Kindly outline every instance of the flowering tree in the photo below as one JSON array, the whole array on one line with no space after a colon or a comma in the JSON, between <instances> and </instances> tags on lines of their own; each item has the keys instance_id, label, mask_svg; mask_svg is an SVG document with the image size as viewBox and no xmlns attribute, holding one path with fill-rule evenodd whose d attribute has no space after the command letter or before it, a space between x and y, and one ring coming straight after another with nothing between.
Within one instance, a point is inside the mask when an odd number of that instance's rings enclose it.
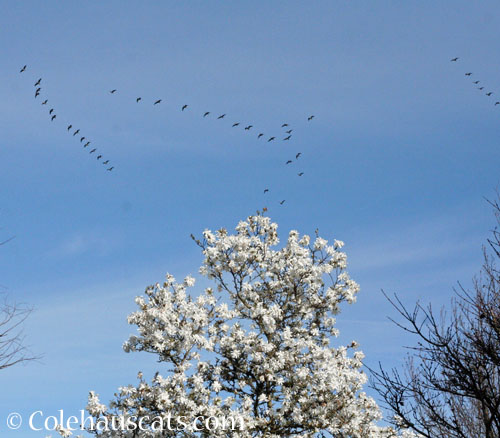
<instances>
[{"instance_id":1,"label":"flowering tree","mask_svg":"<svg viewBox=\"0 0 500 438\"><path fill-rule=\"evenodd\" d=\"M138 385L122 387L108 407L102 404L95 393L90 393L87 410L95 419L117 417L143 419L141 430L92 431L96 435L114 437L205 436L264 437L396 437L394 429L379 427L374 422L382 417L375 401L361 390L367 379L361 368L363 356L354 341L347 347L332 347L332 341L339 333L334 324L342 302L354 303L359 287L346 272L346 255L340 251L344 243L335 240L332 246L318 235L312 242L309 236L300 237L297 231L290 232L286 243L280 250L276 224L259 213L239 223L234 235L221 228L218 232L204 231L202 240L196 240L205 258L199 272L215 284L195 298L188 291L196 282L191 276L178 283L170 274L164 283L148 287L144 296L135 299L139 309L128 317L129 323L137 326L138 334L130 337L124 345L125 352L143 351L154 353L165 367L164 375L157 373L149 384L140 373ZM198 426L208 418L238 418L238 427L212 429ZM198 418L198 423L177 422L158 430L158 417L165 418L167 414L173 418Z\"/></svg>"}]
</instances>

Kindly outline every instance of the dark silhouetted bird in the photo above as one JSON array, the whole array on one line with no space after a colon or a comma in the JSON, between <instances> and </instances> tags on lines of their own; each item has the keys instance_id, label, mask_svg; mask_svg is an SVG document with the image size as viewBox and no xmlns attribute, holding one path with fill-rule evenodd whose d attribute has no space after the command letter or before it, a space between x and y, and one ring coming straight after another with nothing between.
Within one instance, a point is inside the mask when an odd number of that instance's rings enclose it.
<instances>
[{"instance_id":1,"label":"dark silhouetted bird","mask_svg":"<svg viewBox=\"0 0 500 438\"><path fill-rule=\"evenodd\" d=\"M114 89L110 91L110 94L113 94L118 90Z\"/></svg>"},{"instance_id":2,"label":"dark silhouetted bird","mask_svg":"<svg viewBox=\"0 0 500 438\"><path fill-rule=\"evenodd\" d=\"M83 140L85 140L85 137L81 137L80 141L82 144Z\"/></svg>"},{"instance_id":3,"label":"dark silhouetted bird","mask_svg":"<svg viewBox=\"0 0 500 438\"><path fill-rule=\"evenodd\" d=\"M69 126L68 124L67 130L69 131L72 127L71 123Z\"/></svg>"},{"instance_id":4,"label":"dark silhouetted bird","mask_svg":"<svg viewBox=\"0 0 500 438\"><path fill-rule=\"evenodd\" d=\"M263 133L259 133L258 136L258 138L261 138L264 134Z\"/></svg>"},{"instance_id":5,"label":"dark silhouetted bird","mask_svg":"<svg viewBox=\"0 0 500 438\"><path fill-rule=\"evenodd\" d=\"M290 133L294 130L292 129L286 131L287 134L292 134Z\"/></svg>"},{"instance_id":6,"label":"dark silhouetted bird","mask_svg":"<svg viewBox=\"0 0 500 438\"><path fill-rule=\"evenodd\" d=\"M296 159L297 159L301 156L301 152L300 152L296 154Z\"/></svg>"},{"instance_id":7,"label":"dark silhouetted bird","mask_svg":"<svg viewBox=\"0 0 500 438\"><path fill-rule=\"evenodd\" d=\"M239 125L241 123L238 122L236 123L235 123L231 126L234 127L235 127Z\"/></svg>"},{"instance_id":8,"label":"dark silhouetted bird","mask_svg":"<svg viewBox=\"0 0 500 438\"><path fill-rule=\"evenodd\" d=\"M143 98L140 97L136 98L136 103L140 102L142 99Z\"/></svg>"},{"instance_id":9,"label":"dark silhouetted bird","mask_svg":"<svg viewBox=\"0 0 500 438\"><path fill-rule=\"evenodd\" d=\"M108 167L107 171L112 171L114 168L114 166L113 166L109 168Z\"/></svg>"},{"instance_id":10,"label":"dark silhouetted bird","mask_svg":"<svg viewBox=\"0 0 500 438\"><path fill-rule=\"evenodd\" d=\"M54 110L52 107L49 111L49 114L52 114Z\"/></svg>"},{"instance_id":11,"label":"dark silhouetted bird","mask_svg":"<svg viewBox=\"0 0 500 438\"><path fill-rule=\"evenodd\" d=\"M85 148L89 146L91 142L89 140L88 143L87 141L83 147Z\"/></svg>"},{"instance_id":12,"label":"dark silhouetted bird","mask_svg":"<svg viewBox=\"0 0 500 438\"><path fill-rule=\"evenodd\" d=\"M93 149L89 152L90 154L94 153L97 149L95 148Z\"/></svg>"},{"instance_id":13,"label":"dark silhouetted bird","mask_svg":"<svg viewBox=\"0 0 500 438\"><path fill-rule=\"evenodd\" d=\"M284 128L282 127L286 127L290 126L286 123L284 123L284 125L283 123L281 127Z\"/></svg>"},{"instance_id":14,"label":"dark silhouetted bird","mask_svg":"<svg viewBox=\"0 0 500 438\"><path fill-rule=\"evenodd\" d=\"M78 128L73 134L73 136L77 135L80 131Z\"/></svg>"},{"instance_id":15,"label":"dark silhouetted bird","mask_svg":"<svg viewBox=\"0 0 500 438\"><path fill-rule=\"evenodd\" d=\"M467 72L469 73L465 73L465 76L471 76L472 74L472 72Z\"/></svg>"},{"instance_id":16,"label":"dark silhouetted bird","mask_svg":"<svg viewBox=\"0 0 500 438\"><path fill-rule=\"evenodd\" d=\"M486 96L490 96L494 93L492 92L488 92L487 94L486 92Z\"/></svg>"},{"instance_id":17,"label":"dark silhouetted bird","mask_svg":"<svg viewBox=\"0 0 500 438\"><path fill-rule=\"evenodd\" d=\"M42 105L46 105L48 102L48 100L46 100L42 102Z\"/></svg>"},{"instance_id":18,"label":"dark silhouetted bird","mask_svg":"<svg viewBox=\"0 0 500 438\"><path fill-rule=\"evenodd\" d=\"M482 90L485 88L483 87L478 87L478 90Z\"/></svg>"},{"instance_id":19,"label":"dark silhouetted bird","mask_svg":"<svg viewBox=\"0 0 500 438\"><path fill-rule=\"evenodd\" d=\"M275 140L275 137L270 137L268 140L268 142Z\"/></svg>"},{"instance_id":20,"label":"dark silhouetted bird","mask_svg":"<svg viewBox=\"0 0 500 438\"><path fill-rule=\"evenodd\" d=\"M286 136L288 137L283 138L284 141L290 140L291 136L291 135Z\"/></svg>"},{"instance_id":21,"label":"dark silhouetted bird","mask_svg":"<svg viewBox=\"0 0 500 438\"><path fill-rule=\"evenodd\" d=\"M264 191L264 194L270 191L269 190L269 189L266 188Z\"/></svg>"},{"instance_id":22,"label":"dark silhouetted bird","mask_svg":"<svg viewBox=\"0 0 500 438\"><path fill-rule=\"evenodd\" d=\"M160 104L158 103L161 103L161 99L160 99L156 101L155 100L154 105Z\"/></svg>"},{"instance_id":23,"label":"dark silhouetted bird","mask_svg":"<svg viewBox=\"0 0 500 438\"><path fill-rule=\"evenodd\" d=\"M478 84L481 82L478 80L473 82L474 84Z\"/></svg>"},{"instance_id":24,"label":"dark silhouetted bird","mask_svg":"<svg viewBox=\"0 0 500 438\"><path fill-rule=\"evenodd\" d=\"M186 104L182 106L182 111L183 111L189 106Z\"/></svg>"},{"instance_id":25,"label":"dark silhouetted bird","mask_svg":"<svg viewBox=\"0 0 500 438\"><path fill-rule=\"evenodd\" d=\"M36 90L35 94L35 98L39 96L40 94L39 90Z\"/></svg>"},{"instance_id":26,"label":"dark silhouetted bird","mask_svg":"<svg viewBox=\"0 0 500 438\"><path fill-rule=\"evenodd\" d=\"M40 85L42 78L39 78L35 84L34 85L36 88L39 84Z\"/></svg>"},{"instance_id":27,"label":"dark silhouetted bird","mask_svg":"<svg viewBox=\"0 0 500 438\"><path fill-rule=\"evenodd\" d=\"M20 71L20 73L24 72L26 70L27 66L28 65L24 65Z\"/></svg>"},{"instance_id":28,"label":"dark silhouetted bird","mask_svg":"<svg viewBox=\"0 0 500 438\"><path fill-rule=\"evenodd\" d=\"M500 103L498 100L497 103L496 101L494 105L497 106L495 105L500 105Z\"/></svg>"},{"instance_id":29,"label":"dark silhouetted bird","mask_svg":"<svg viewBox=\"0 0 500 438\"><path fill-rule=\"evenodd\" d=\"M456 57L452 59L451 58L451 62L455 62L459 60L458 59L460 58Z\"/></svg>"},{"instance_id":30,"label":"dark silhouetted bird","mask_svg":"<svg viewBox=\"0 0 500 438\"><path fill-rule=\"evenodd\" d=\"M55 113L51 118L51 121L53 121L56 117Z\"/></svg>"},{"instance_id":31,"label":"dark silhouetted bird","mask_svg":"<svg viewBox=\"0 0 500 438\"><path fill-rule=\"evenodd\" d=\"M203 117L205 117L209 115L211 113L208 111L204 113Z\"/></svg>"},{"instance_id":32,"label":"dark silhouetted bird","mask_svg":"<svg viewBox=\"0 0 500 438\"><path fill-rule=\"evenodd\" d=\"M310 121L316 116L312 115L308 117L308 121Z\"/></svg>"},{"instance_id":33,"label":"dark silhouetted bird","mask_svg":"<svg viewBox=\"0 0 500 438\"><path fill-rule=\"evenodd\" d=\"M286 163L287 165L292 163L293 161L292 160L288 160Z\"/></svg>"},{"instance_id":34,"label":"dark silhouetted bird","mask_svg":"<svg viewBox=\"0 0 500 438\"><path fill-rule=\"evenodd\" d=\"M96 158L97 158L98 161L101 157L102 159L102 155L98 155Z\"/></svg>"},{"instance_id":35,"label":"dark silhouetted bird","mask_svg":"<svg viewBox=\"0 0 500 438\"><path fill-rule=\"evenodd\" d=\"M219 116L218 119L220 119L224 118L226 114L223 114Z\"/></svg>"},{"instance_id":36,"label":"dark silhouetted bird","mask_svg":"<svg viewBox=\"0 0 500 438\"><path fill-rule=\"evenodd\" d=\"M109 160L107 160L102 163L105 165L109 163Z\"/></svg>"},{"instance_id":37,"label":"dark silhouetted bird","mask_svg":"<svg viewBox=\"0 0 500 438\"><path fill-rule=\"evenodd\" d=\"M280 203L280 205L283 205L285 202L285 200L282 200Z\"/></svg>"},{"instance_id":38,"label":"dark silhouetted bird","mask_svg":"<svg viewBox=\"0 0 500 438\"><path fill-rule=\"evenodd\" d=\"M253 126L254 125L249 125L244 128L246 130L250 130Z\"/></svg>"},{"instance_id":39,"label":"dark silhouetted bird","mask_svg":"<svg viewBox=\"0 0 500 438\"><path fill-rule=\"evenodd\" d=\"M302 172L298 173L298 175L299 177L303 175L304 173L305 172Z\"/></svg>"}]
</instances>

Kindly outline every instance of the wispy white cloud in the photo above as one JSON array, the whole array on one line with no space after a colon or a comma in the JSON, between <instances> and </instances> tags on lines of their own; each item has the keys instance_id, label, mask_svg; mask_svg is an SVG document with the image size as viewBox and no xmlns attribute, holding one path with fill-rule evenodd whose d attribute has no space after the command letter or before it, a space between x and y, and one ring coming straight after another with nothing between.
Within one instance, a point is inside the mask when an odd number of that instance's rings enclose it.
<instances>
[{"instance_id":1,"label":"wispy white cloud","mask_svg":"<svg viewBox=\"0 0 500 438\"><path fill-rule=\"evenodd\" d=\"M447 262L451 260L457 260L470 256L471 252L480 255L482 243L485 241L488 231L477 224L474 219L469 217L468 221L462 220L457 220L457 211L428 218L424 221L411 223L397 226L392 229L385 224L379 232L375 231L369 236L363 235L355 236L349 247L350 265L358 272L385 268L390 269L413 265L418 271L418 264L422 267L430 263Z\"/></svg>"},{"instance_id":2,"label":"wispy white cloud","mask_svg":"<svg viewBox=\"0 0 500 438\"><path fill-rule=\"evenodd\" d=\"M89 252L94 252L100 255L107 255L117 246L118 242L114 237L104 236L94 232L82 233L80 232L67 237L57 244L55 247L48 251L48 255L52 257L65 257L74 256Z\"/></svg>"}]
</instances>

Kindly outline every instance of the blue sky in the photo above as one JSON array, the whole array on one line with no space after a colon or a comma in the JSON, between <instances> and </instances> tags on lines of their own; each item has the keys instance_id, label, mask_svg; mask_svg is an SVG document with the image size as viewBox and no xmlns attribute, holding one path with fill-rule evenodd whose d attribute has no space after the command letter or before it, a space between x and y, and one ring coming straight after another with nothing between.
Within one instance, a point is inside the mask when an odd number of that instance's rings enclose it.
<instances>
[{"instance_id":1,"label":"blue sky","mask_svg":"<svg viewBox=\"0 0 500 438\"><path fill-rule=\"evenodd\" d=\"M312 234L317 227L324 238L345 240L351 276L362 285L358 301L338 318L343 340L358 339L369 363L398 364L410 340L386 320L395 314L379 290L399 293L407 303L430 300L437 306L448 302L458 280L467 285L481 264L481 247L494 221L484 197L492 197L499 182L500 106L493 106L500 97L500 5L496 1L344 1L134 2L129 1L43 2L29 1L4 3L0 17L0 129L2 136L0 151L0 240L16 237L0 249L0 283L10 298L35 307L25 329L26 341L43 360L0 372L0 436L9 438L40 435L26 429L7 431L4 419L9 412L76 412L85 405L88 391L94 389L108 402L117 387L134 381L137 370L156 371L155 357L122 353L121 345L132 331L125 318L134 308L133 298L169 272L179 278L196 272L203 258L188 235L201 233L204 228L234 227L238 221L266 205L284 237L290 229ZM65 129L71 123L116 167L110 173ZM294 129L291 141L282 142L284 122ZM257 131L278 137L274 143L256 139ZM34 100L34 82L42 76L42 95ZM255 125L250 132L230 126L236 122ZM53 107L58 118L51 122L47 111ZM478 91L472 80L480 80L486 90ZM300 160L284 165L299 152Z\"/></svg>"}]
</instances>

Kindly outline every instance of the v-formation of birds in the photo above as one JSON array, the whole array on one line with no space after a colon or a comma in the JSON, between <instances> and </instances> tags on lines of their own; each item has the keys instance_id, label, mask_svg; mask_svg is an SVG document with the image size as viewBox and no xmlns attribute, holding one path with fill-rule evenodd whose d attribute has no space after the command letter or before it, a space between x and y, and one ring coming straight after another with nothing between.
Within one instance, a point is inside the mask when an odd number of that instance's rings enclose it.
<instances>
[{"instance_id":1,"label":"v-formation of birds","mask_svg":"<svg viewBox=\"0 0 500 438\"><path fill-rule=\"evenodd\" d=\"M476 88L480 91L484 91L485 95L489 97L490 97L495 93L489 90L488 90L482 85L480 80L474 80L472 83L477 86ZM471 78L473 77L473 72L467 72L466 71L465 76ZM459 58L460 57L455 57L450 60L450 62L458 62ZM494 106L500 105L500 101L494 101Z\"/></svg>"},{"instance_id":2,"label":"v-formation of birds","mask_svg":"<svg viewBox=\"0 0 500 438\"><path fill-rule=\"evenodd\" d=\"M96 159L100 160L103 158L102 154L98 153L98 149L90 147L91 141L81 134L79 129L74 129L74 126L71 124L67 126L67 130L74 137L78 135L80 142L83 146L85 148L89 147L89 154L93 154L96 153ZM288 123L284 123L280 126L284 131L285 136L282 139L282 141L290 141L293 130ZM35 98L40 96L42 88L41 86L42 78L40 78L34 83L35 91ZM58 117L54 112L54 108L50 108L49 113L52 122ZM249 131L255 127L251 124L243 126L245 131ZM221 120L225 118L227 114L223 113L216 117L217 120ZM210 117L211 113L210 111L205 111L202 116L204 118ZM276 136L269 136L266 142L271 142L276 140ZM162 99L156 99L153 103L154 106L159 105L162 101ZM185 104L181 108L182 113L189 108L189 104ZM242 126L240 122L235 122L231 125L234 128ZM260 139L266 135L262 132L257 133L257 139ZM295 155L295 160L298 160L302 154L301 151ZM27 64L21 68L20 73L26 72ZM309 122L313 120L315 116L310 114L307 119ZM134 100L138 103L142 102L142 97L138 97ZM108 92L113 95L119 90L113 89ZM42 100L42 105L48 105L48 99ZM105 165L109 165L109 159L101 161ZM287 160L285 164L288 165L293 163L293 160ZM111 172L115 166L111 166L106 169ZM300 177L304 175L304 172L299 172L296 174ZM269 192L269 188L265 188L264 193L265 194ZM285 200L279 202L282 206L286 201Z\"/></svg>"},{"instance_id":3,"label":"v-formation of birds","mask_svg":"<svg viewBox=\"0 0 500 438\"><path fill-rule=\"evenodd\" d=\"M110 159L104 159L103 155L99 152L97 147L89 147L91 144L92 143L87 137L80 133L80 129L75 129L72 124L67 125L67 130L74 137L78 136L79 139L84 149L89 148L89 154L95 154L96 159L102 163L109 172L113 171L114 167L113 165L110 165ZM38 78L38 80L34 83L35 91L34 97L37 98L41 95L42 87L41 88L42 78ZM53 122L57 117L57 115L54 108L50 108L48 112L51 121ZM42 106L47 106L49 102L49 99L44 99L41 103ZM20 73L26 72L27 65L25 65L21 68Z\"/></svg>"},{"instance_id":4,"label":"v-formation of birds","mask_svg":"<svg viewBox=\"0 0 500 438\"><path fill-rule=\"evenodd\" d=\"M285 135L282 139L282 141L288 141L292 138L292 134L293 130L288 123L283 123L281 127L284 131ZM240 122L234 122L231 126L232 128L243 127L245 131L250 131L255 126L251 124L245 125ZM216 120L220 120L225 119L227 115L225 112L216 116ZM206 111L201 114L202 118L206 118L212 115L211 111ZM181 112L185 111L189 108L189 104L183 104L180 108ZM277 136L270 136L267 138L267 142L271 142L276 140ZM266 135L262 132L257 133L257 139L260 139ZM162 99L154 100L153 105L159 105L162 101ZM142 97L138 96L140 97L135 98L135 102L139 103L143 101ZM311 115L306 118L309 122L313 120L315 116ZM300 152L295 155L295 160L298 160L302 153ZM113 95L119 90L113 89L108 92ZM289 160L284 164L288 165L293 163L293 160ZM302 171L296 174L300 177L304 175ZM270 191L268 187L264 191L264 195ZM285 203L285 199L279 202L281 206Z\"/></svg>"}]
</instances>

